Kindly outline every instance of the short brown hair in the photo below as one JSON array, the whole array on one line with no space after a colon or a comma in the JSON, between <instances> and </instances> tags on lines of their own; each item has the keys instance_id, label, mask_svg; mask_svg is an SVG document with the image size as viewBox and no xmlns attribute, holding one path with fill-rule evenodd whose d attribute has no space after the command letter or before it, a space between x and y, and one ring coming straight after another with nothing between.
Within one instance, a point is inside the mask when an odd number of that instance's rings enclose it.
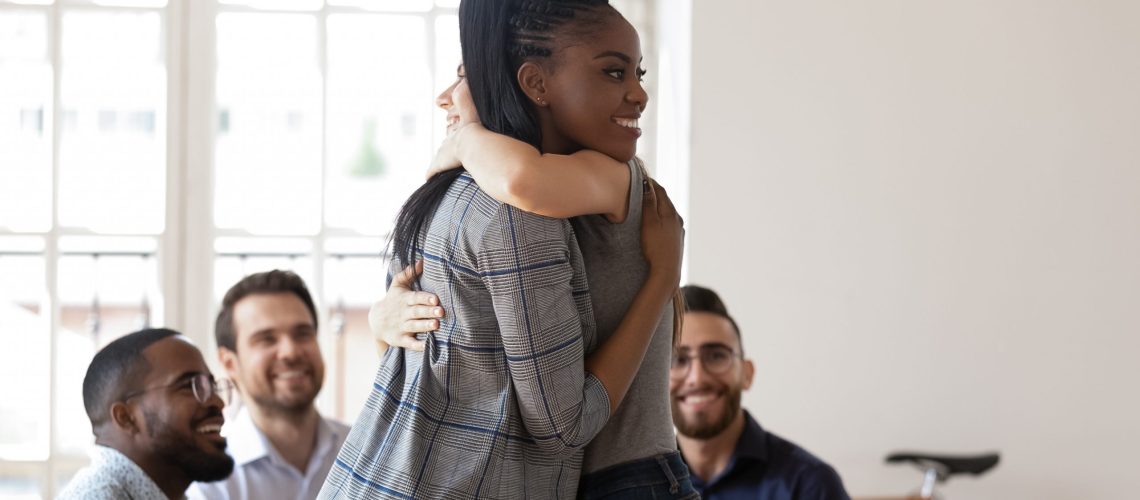
<instances>
[{"instance_id":1,"label":"short brown hair","mask_svg":"<svg viewBox=\"0 0 1140 500\"><path fill-rule=\"evenodd\" d=\"M295 272L284 270L273 270L247 276L231 287L225 295L222 304L222 308L217 317L215 327L215 337L218 347L223 347L236 352L236 334L233 323L233 309L237 302L250 295L261 294L292 293L303 302L311 314L314 328L318 325L317 313L313 299L304 281Z\"/></svg>"}]
</instances>

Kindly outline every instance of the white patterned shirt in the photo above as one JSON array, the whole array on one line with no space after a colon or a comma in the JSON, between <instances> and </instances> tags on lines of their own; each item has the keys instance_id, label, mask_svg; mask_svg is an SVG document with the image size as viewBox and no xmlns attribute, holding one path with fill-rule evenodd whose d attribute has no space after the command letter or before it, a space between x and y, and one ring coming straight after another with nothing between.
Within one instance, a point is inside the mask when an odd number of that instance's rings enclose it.
<instances>
[{"instance_id":1,"label":"white patterned shirt","mask_svg":"<svg viewBox=\"0 0 1140 500\"><path fill-rule=\"evenodd\" d=\"M264 434L257 428L247 410L243 408L233 420L227 422L223 431L228 441L228 451L235 460L235 469L230 477L222 481L207 483L194 483L187 494L191 500L237 500L241 499L308 500L314 499L324 482L341 446L349 432L349 426L333 420L322 418L317 428L316 443L305 471L300 471L284 459Z\"/></svg>"},{"instance_id":2,"label":"white patterned shirt","mask_svg":"<svg viewBox=\"0 0 1140 500\"><path fill-rule=\"evenodd\" d=\"M97 444L91 452L91 464L78 472L56 500L169 500L159 487L141 468L125 455L115 449Z\"/></svg>"}]
</instances>

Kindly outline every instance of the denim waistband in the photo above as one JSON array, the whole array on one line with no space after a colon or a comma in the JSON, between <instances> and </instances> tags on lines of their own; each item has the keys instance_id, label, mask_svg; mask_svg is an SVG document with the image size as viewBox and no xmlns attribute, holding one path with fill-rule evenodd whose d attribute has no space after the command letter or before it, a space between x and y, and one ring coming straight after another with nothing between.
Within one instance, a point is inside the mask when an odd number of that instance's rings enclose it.
<instances>
[{"instance_id":1,"label":"denim waistband","mask_svg":"<svg viewBox=\"0 0 1140 500\"><path fill-rule=\"evenodd\" d=\"M666 487L673 493L678 493L681 488L689 489L688 480L690 473L679 452L665 454L619 464L582 476L579 483L579 496L605 495L612 492L635 487L661 485Z\"/></svg>"}]
</instances>

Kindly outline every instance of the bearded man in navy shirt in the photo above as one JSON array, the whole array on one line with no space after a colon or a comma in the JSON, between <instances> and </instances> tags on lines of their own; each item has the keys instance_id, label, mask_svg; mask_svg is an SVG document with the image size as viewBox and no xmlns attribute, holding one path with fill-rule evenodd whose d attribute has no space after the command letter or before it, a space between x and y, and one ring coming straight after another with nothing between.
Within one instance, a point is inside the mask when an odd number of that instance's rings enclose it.
<instances>
[{"instance_id":1,"label":"bearded man in navy shirt","mask_svg":"<svg viewBox=\"0 0 1140 500\"><path fill-rule=\"evenodd\" d=\"M763 429L752 416L741 408L741 392L751 387L754 371L753 361L744 358L739 328L716 293L704 287L688 286L682 288L685 298L685 311L681 340L675 348L670 374L673 421L677 429L679 447L692 475L692 483L704 499L821 500L850 500L840 478L832 467L797 445Z\"/></svg>"}]
</instances>

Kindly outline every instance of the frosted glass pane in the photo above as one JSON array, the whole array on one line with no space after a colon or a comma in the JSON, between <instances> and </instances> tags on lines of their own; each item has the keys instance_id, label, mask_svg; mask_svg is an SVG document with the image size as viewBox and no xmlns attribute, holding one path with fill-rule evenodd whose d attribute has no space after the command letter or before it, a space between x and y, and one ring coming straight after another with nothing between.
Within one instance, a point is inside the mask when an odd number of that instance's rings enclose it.
<instances>
[{"instance_id":1,"label":"frosted glass pane","mask_svg":"<svg viewBox=\"0 0 1140 500\"><path fill-rule=\"evenodd\" d=\"M328 4L334 6L349 6L372 10L377 10L401 12L425 12L431 9L432 5L432 0L328 0Z\"/></svg>"},{"instance_id":2,"label":"frosted glass pane","mask_svg":"<svg viewBox=\"0 0 1140 500\"><path fill-rule=\"evenodd\" d=\"M51 128L52 72L47 56L47 16L40 12L4 11L0 14L0 228L28 232L47 231L51 224Z\"/></svg>"},{"instance_id":3,"label":"frosted glass pane","mask_svg":"<svg viewBox=\"0 0 1140 500\"><path fill-rule=\"evenodd\" d=\"M215 189L215 222L218 227L246 230L257 234L312 235L319 230L320 218L322 88L317 55L317 22L314 16L298 14L224 13L217 18L218 71L217 76L217 123Z\"/></svg>"},{"instance_id":4,"label":"frosted glass pane","mask_svg":"<svg viewBox=\"0 0 1140 500\"><path fill-rule=\"evenodd\" d=\"M0 342L4 347L0 352L0 380L9 381L5 384L4 397L0 398L0 460L46 460L49 453L50 352L49 335L50 322L46 312L45 262L42 256L26 255L2 255L0 259L0 273L4 284L0 289ZM18 489L24 487L10 482L7 487ZM0 241L0 252L6 251ZM5 490L0 485L0 494Z\"/></svg>"},{"instance_id":5,"label":"frosted glass pane","mask_svg":"<svg viewBox=\"0 0 1140 500\"><path fill-rule=\"evenodd\" d=\"M435 58L436 62L433 89L433 97L456 81L458 67L462 61L462 56L459 36L458 17L454 15L442 15L437 18L435 24ZM437 149L446 136L446 112L435 106L433 101L433 141L432 154Z\"/></svg>"},{"instance_id":6,"label":"frosted glass pane","mask_svg":"<svg viewBox=\"0 0 1140 500\"><path fill-rule=\"evenodd\" d=\"M219 4L226 5L244 6L257 9L276 10L303 11L312 11L319 10L322 5L322 0L219 0Z\"/></svg>"},{"instance_id":7,"label":"frosted glass pane","mask_svg":"<svg viewBox=\"0 0 1140 500\"><path fill-rule=\"evenodd\" d=\"M423 182L424 172L431 159L433 92L424 19L419 17L360 14L329 15L328 24L328 149L326 183L326 222L329 226L352 229L362 234L382 234L390 231L396 213L411 192Z\"/></svg>"},{"instance_id":8,"label":"frosted glass pane","mask_svg":"<svg viewBox=\"0 0 1140 500\"><path fill-rule=\"evenodd\" d=\"M226 291L239 280L250 274L278 269L295 271L310 286L315 299L319 301L318 292L313 281L313 260L311 256L313 249L311 241L301 238L246 238L226 237L216 239L214 246L217 257L214 264L214 296L219 303Z\"/></svg>"},{"instance_id":9,"label":"frosted glass pane","mask_svg":"<svg viewBox=\"0 0 1140 500\"><path fill-rule=\"evenodd\" d=\"M165 220L166 124L166 79L162 38L162 16L153 12L116 12L70 11L64 13L62 21L62 42L60 166L60 223L65 226L88 228L98 232L158 234L162 232Z\"/></svg>"},{"instance_id":10,"label":"frosted glass pane","mask_svg":"<svg viewBox=\"0 0 1140 500\"><path fill-rule=\"evenodd\" d=\"M0 473L0 498L8 500L39 500L44 498L41 494L41 484L42 478L37 474L21 475L17 473L6 473Z\"/></svg>"}]
</instances>

